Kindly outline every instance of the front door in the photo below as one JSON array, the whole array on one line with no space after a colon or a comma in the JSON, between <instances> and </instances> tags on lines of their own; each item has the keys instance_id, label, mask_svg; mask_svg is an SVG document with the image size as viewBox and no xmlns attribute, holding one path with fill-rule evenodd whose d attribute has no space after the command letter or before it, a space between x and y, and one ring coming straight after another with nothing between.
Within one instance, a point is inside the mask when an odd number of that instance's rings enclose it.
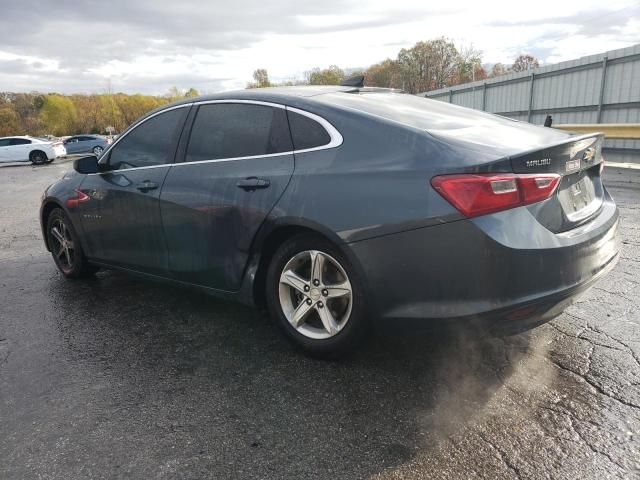
<instances>
[{"instance_id":1,"label":"front door","mask_svg":"<svg viewBox=\"0 0 640 480\"><path fill-rule=\"evenodd\" d=\"M79 151L79 138L77 137L72 137L64 141L64 144L67 154L71 154L76 153Z\"/></svg>"},{"instance_id":2,"label":"front door","mask_svg":"<svg viewBox=\"0 0 640 480\"><path fill-rule=\"evenodd\" d=\"M239 288L249 256L252 242L259 228L286 188L294 169L293 149L284 108L246 103L212 103L202 105L198 108L186 148L184 162L174 164L166 178L161 195L162 218L169 255L170 274L176 279L221 290L234 291Z\"/></svg>"},{"instance_id":3,"label":"front door","mask_svg":"<svg viewBox=\"0 0 640 480\"><path fill-rule=\"evenodd\" d=\"M90 199L81 203L81 219L89 257L102 262L148 273L165 274L167 267L167 254L160 214L159 199L161 188L173 161L176 145L189 107L185 106L155 115L144 121L124 135L100 161L102 171L97 174L88 175L81 185L81 189Z\"/></svg>"}]
</instances>

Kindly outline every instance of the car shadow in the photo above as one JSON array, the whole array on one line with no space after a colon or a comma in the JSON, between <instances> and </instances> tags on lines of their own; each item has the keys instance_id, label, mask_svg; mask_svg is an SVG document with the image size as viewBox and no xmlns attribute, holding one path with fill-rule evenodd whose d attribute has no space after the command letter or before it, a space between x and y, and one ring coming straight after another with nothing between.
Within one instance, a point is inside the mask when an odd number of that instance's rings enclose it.
<instances>
[{"instance_id":1,"label":"car shadow","mask_svg":"<svg viewBox=\"0 0 640 480\"><path fill-rule=\"evenodd\" d=\"M12 162L0 163L0 169L8 168L7 169L19 167L30 167L34 168L45 167L54 164L59 164L69 162L86 155L71 154L66 156L57 158L52 161L41 164L34 164L30 162Z\"/></svg>"},{"instance_id":2,"label":"car shadow","mask_svg":"<svg viewBox=\"0 0 640 480\"><path fill-rule=\"evenodd\" d=\"M530 348L527 334L507 339L474 338L461 332L443 332L411 338L372 337L355 355L337 362L313 360L293 350L270 322L251 309L180 288L159 284L112 272L100 272L95 280L70 282L55 275L49 283L49 301L55 305L55 320L64 358L87 383L78 393L78 406L91 405L92 415L75 419L74 438L86 446L94 440L82 433L99 417L100 442L93 445L92 462L101 455L118 458L119 465L129 466L134 476L171 460L189 472L191 468L214 477L271 478L364 478L410 461L419 449L431 448L474 419L513 373L513 366Z\"/></svg>"},{"instance_id":3,"label":"car shadow","mask_svg":"<svg viewBox=\"0 0 640 480\"><path fill-rule=\"evenodd\" d=\"M46 163L41 165L35 165L30 162L12 162L10 163L6 162L8 163L0 163L0 169L8 168L23 167L34 167L38 166L47 165Z\"/></svg>"}]
</instances>

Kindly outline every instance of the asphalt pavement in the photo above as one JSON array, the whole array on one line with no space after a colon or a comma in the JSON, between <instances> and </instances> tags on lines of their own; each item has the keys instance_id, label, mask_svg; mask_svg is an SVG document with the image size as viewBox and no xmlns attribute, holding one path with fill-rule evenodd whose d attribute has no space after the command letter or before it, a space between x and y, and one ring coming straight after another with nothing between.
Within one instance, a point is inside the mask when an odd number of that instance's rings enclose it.
<instances>
[{"instance_id":1,"label":"asphalt pavement","mask_svg":"<svg viewBox=\"0 0 640 480\"><path fill-rule=\"evenodd\" d=\"M519 336L482 340L464 332L404 338L372 338L356 355L340 362L317 362L295 352L266 319L255 311L187 290L105 271L88 281L69 281L61 278L42 242L37 216L41 191L71 167L65 160L42 166L0 166L0 479L144 478L179 479L215 478L334 479L466 478L567 479L640 478L640 170L605 170L606 183L621 209L622 257L616 268L555 321Z\"/></svg>"}]
</instances>

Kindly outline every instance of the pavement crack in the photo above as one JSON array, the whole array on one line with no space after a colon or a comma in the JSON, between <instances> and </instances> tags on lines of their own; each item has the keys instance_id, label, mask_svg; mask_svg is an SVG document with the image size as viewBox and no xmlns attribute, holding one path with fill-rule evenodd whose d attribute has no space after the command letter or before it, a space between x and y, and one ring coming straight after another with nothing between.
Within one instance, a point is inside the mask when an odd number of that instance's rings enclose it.
<instances>
[{"instance_id":1,"label":"pavement crack","mask_svg":"<svg viewBox=\"0 0 640 480\"><path fill-rule=\"evenodd\" d=\"M585 324L578 334L572 334L564 330L550 321L549 325L557 331L567 336L579 339L601 347L628 353L631 356L638 366L640 366L640 358L630 346L617 338L612 336L604 331L589 324L586 319L570 314L566 314L571 317L583 321ZM597 342L592 339L584 337L583 334L587 330L605 337L620 346L620 349L612 346Z\"/></svg>"},{"instance_id":2,"label":"pavement crack","mask_svg":"<svg viewBox=\"0 0 640 480\"><path fill-rule=\"evenodd\" d=\"M632 302L632 299L621 293L608 290L604 288L596 286L594 286L593 289L607 293L611 295L617 296L629 302Z\"/></svg>"},{"instance_id":3,"label":"pavement crack","mask_svg":"<svg viewBox=\"0 0 640 480\"><path fill-rule=\"evenodd\" d=\"M490 446L493 450L497 452L497 458L511 471L515 474L516 478L521 479L523 478L521 474L520 469L512 463L504 451L497 446L497 445L487 438L487 437L484 433L478 432L478 434L482 440Z\"/></svg>"},{"instance_id":4,"label":"pavement crack","mask_svg":"<svg viewBox=\"0 0 640 480\"><path fill-rule=\"evenodd\" d=\"M587 356L587 364L586 369L584 375L585 377L591 370L592 360L596 345L592 343L591 346L590 350Z\"/></svg>"},{"instance_id":5,"label":"pavement crack","mask_svg":"<svg viewBox=\"0 0 640 480\"><path fill-rule=\"evenodd\" d=\"M608 452L598 449L591 443L588 440L580 431L575 424L576 421L583 421L576 418L574 422L574 417L572 412L566 410L551 408L553 407L543 405L542 408L556 413L561 415L566 416L571 430L573 431L583 444L587 446L594 454L603 456L609 460L613 464L625 472L625 467L613 458ZM597 428L600 428L600 426L592 422L586 421Z\"/></svg>"},{"instance_id":6,"label":"pavement crack","mask_svg":"<svg viewBox=\"0 0 640 480\"><path fill-rule=\"evenodd\" d=\"M628 407L636 409L640 409L640 405L624 400L616 396L602 388L601 386L591 380L586 376L560 363L554 359L550 357L550 361L557 367L578 377L589 385L598 393L609 398L618 402Z\"/></svg>"}]
</instances>

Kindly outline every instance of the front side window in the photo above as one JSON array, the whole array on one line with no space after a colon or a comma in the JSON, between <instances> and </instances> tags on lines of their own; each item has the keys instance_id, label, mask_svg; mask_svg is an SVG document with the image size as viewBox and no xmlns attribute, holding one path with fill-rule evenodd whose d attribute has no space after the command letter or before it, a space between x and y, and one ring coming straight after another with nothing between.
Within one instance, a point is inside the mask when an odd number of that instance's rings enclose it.
<instances>
[{"instance_id":1,"label":"front side window","mask_svg":"<svg viewBox=\"0 0 640 480\"><path fill-rule=\"evenodd\" d=\"M217 103L200 106L192 128L186 155L186 162L255 156L286 152L293 150L287 124L286 114L284 109L261 105L234 103Z\"/></svg>"},{"instance_id":2,"label":"front side window","mask_svg":"<svg viewBox=\"0 0 640 480\"><path fill-rule=\"evenodd\" d=\"M292 111L287 111L288 118L295 150L302 150L320 147L328 144L332 141L330 136L323 126L311 118Z\"/></svg>"},{"instance_id":3,"label":"front side window","mask_svg":"<svg viewBox=\"0 0 640 480\"><path fill-rule=\"evenodd\" d=\"M178 108L157 115L145 121L131 131L111 149L107 161L109 170L117 170L162 165L173 161L174 147L188 108Z\"/></svg>"},{"instance_id":4,"label":"front side window","mask_svg":"<svg viewBox=\"0 0 640 480\"><path fill-rule=\"evenodd\" d=\"M10 142L10 139L0 139L0 147L2 147L9 146Z\"/></svg>"}]
</instances>

